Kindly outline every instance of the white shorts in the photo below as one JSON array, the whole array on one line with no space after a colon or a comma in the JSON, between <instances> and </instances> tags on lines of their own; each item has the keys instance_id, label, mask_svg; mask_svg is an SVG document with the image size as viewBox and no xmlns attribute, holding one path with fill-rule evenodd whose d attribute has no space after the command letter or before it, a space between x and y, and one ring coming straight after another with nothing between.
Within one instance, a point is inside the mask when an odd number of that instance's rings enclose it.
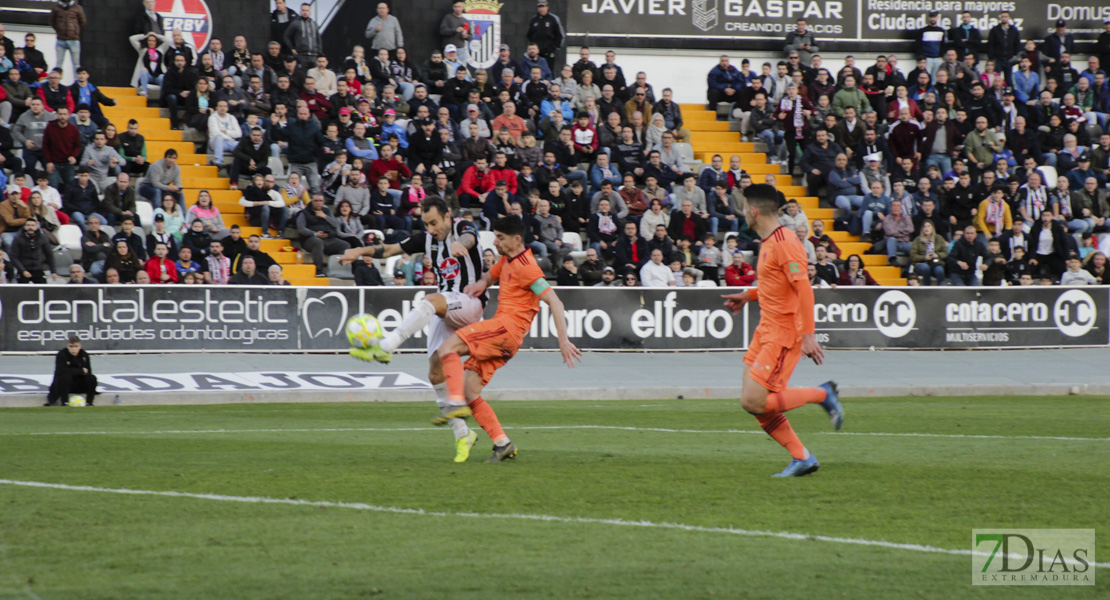
<instances>
[{"instance_id":1,"label":"white shorts","mask_svg":"<svg viewBox=\"0 0 1110 600\"><path fill-rule=\"evenodd\" d=\"M460 292L439 292L445 299L447 303L447 313L443 319L435 315L428 326L427 345L429 356L436 352L440 346L457 330L482 320L484 309L483 303L479 299Z\"/></svg>"}]
</instances>

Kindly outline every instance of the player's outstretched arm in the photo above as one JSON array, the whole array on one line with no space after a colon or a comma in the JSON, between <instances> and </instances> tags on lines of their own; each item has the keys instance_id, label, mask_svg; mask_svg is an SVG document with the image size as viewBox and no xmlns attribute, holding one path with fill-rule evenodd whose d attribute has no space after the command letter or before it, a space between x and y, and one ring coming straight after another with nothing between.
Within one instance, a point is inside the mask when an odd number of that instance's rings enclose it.
<instances>
[{"instance_id":1,"label":"player's outstretched arm","mask_svg":"<svg viewBox=\"0 0 1110 600\"><path fill-rule=\"evenodd\" d=\"M403 253L400 244L392 244L380 245L351 248L345 251L339 260L340 265L345 265L353 263L363 256L370 256L373 258L385 258Z\"/></svg>"},{"instance_id":2,"label":"player's outstretched arm","mask_svg":"<svg viewBox=\"0 0 1110 600\"><path fill-rule=\"evenodd\" d=\"M569 368L574 368L581 360L581 352L569 339L567 331L564 305L553 289L549 289L540 296L540 300L548 304L552 314L557 332L559 345L564 362Z\"/></svg>"},{"instance_id":3,"label":"player's outstretched arm","mask_svg":"<svg viewBox=\"0 0 1110 600\"><path fill-rule=\"evenodd\" d=\"M739 313L744 304L758 300L758 289L754 287L740 293L727 295L722 295L721 298L725 299L725 308L735 315Z\"/></svg>"}]
</instances>

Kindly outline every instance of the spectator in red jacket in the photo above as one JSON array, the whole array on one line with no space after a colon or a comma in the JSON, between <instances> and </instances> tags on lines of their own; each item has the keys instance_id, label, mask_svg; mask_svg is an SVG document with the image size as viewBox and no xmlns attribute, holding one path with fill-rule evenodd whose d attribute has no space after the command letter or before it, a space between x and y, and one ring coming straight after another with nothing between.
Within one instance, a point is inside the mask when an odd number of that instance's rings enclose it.
<instances>
[{"instance_id":1,"label":"spectator in red jacket","mask_svg":"<svg viewBox=\"0 0 1110 600\"><path fill-rule=\"evenodd\" d=\"M466 208L473 206L480 206L484 203L486 196L495 186L497 179L488 167L488 161L483 157L478 157L474 164L464 172L458 194L461 205Z\"/></svg>"},{"instance_id":2,"label":"spectator in red jacket","mask_svg":"<svg viewBox=\"0 0 1110 600\"><path fill-rule=\"evenodd\" d=\"M494 181L501 180L505 180L508 186L509 192L515 196L518 194L518 188L517 171L507 165L507 155L499 151L495 153L494 164L489 171L493 176Z\"/></svg>"},{"instance_id":3,"label":"spectator in red jacket","mask_svg":"<svg viewBox=\"0 0 1110 600\"><path fill-rule=\"evenodd\" d=\"M369 178L372 181L376 181L382 177L386 177L390 182L390 188L396 190L400 190L401 182L402 177L407 179L412 175L411 171L399 157L394 156L394 149L392 145L388 144L383 144L380 151L380 157L371 162Z\"/></svg>"},{"instance_id":4,"label":"spectator in red jacket","mask_svg":"<svg viewBox=\"0 0 1110 600\"><path fill-rule=\"evenodd\" d=\"M316 87L316 83L314 77L306 77L303 90L300 94L300 98L306 102L311 113L319 119L322 123L326 123L330 117L331 103L326 95L319 92Z\"/></svg>"},{"instance_id":5,"label":"spectator in red jacket","mask_svg":"<svg viewBox=\"0 0 1110 600\"><path fill-rule=\"evenodd\" d=\"M754 268L746 262L742 253L737 252L733 254L732 264L727 267L725 271L725 282L728 287L749 287L753 285L756 279L756 272Z\"/></svg>"},{"instance_id":6,"label":"spectator in red jacket","mask_svg":"<svg viewBox=\"0 0 1110 600\"><path fill-rule=\"evenodd\" d=\"M55 110L56 120L48 124L44 131L43 144L43 155L51 185L60 190L64 190L66 185L74 178L76 166L82 149L80 135L76 126L70 123L69 118L70 114L67 108L62 107Z\"/></svg>"},{"instance_id":7,"label":"spectator in red jacket","mask_svg":"<svg viewBox=\"0 0 1110 600\"><path fill-rule=\"evenodd\" d=\"M179 279L176 267L175 262L167 258L168 254L168 247L164 242L159 242L155 245L154 254L145 264L144 268L153 284L164 284L177 283Z\"/></svg>"}]
</instances>

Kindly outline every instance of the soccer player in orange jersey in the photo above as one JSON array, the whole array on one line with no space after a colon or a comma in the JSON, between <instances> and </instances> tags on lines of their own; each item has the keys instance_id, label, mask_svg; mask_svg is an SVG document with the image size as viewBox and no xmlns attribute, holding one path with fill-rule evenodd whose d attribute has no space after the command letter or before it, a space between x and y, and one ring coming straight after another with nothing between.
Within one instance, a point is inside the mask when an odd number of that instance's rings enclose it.
<instances>
[{"instance_id":1,"label":"soccer player in orange jersey","mask_svg":"<svg viewBox=\"0 0 1110 600\"><path fill-rule=\"evenodd\" d=\"M827 411L835 429L839 430L844 422L836 384L830 381L815 388L787 388L790 377L801 356L808 356L818 365L822 364L824 352L814 338L814 297L807 273L807 254L795 234L779 223L775 187L766 184L749 186L745 192L747 222L762 238L757 271L757 287L741 293L723 296L726 307L736 314L746 302L759 301L760 321L745 357L741 404L744 409L754 415L764 430L789 451L793 460L777 477L799 477L818 470L818 461L802 444L783 413L806 404L818 403Z\"/></svg>"},{"instance_id":2,"label":"soccer player in orange jersey","mask_svg":"<svg viewBox=\"0 0 1110 600\"><path fill-rule=\"evenodd\" d=\"M502 257L481 279L467 286L464 291L471 296L480 296L491 283L499 282L498 307L493 318L468 325L456 331L437 349L448 391L447 408L431 422L438 425L446 424L450 419L473 416L494 442L493 454L488 462L498 462L516 457L517 448L504 432L493 410L481 397L482 391L497 370L506 364L520 348L542 301L548 304L555 324L563 360L572 369L581 358L580 350L568 339L563 304L548 284L531 251L523 245L524 223L518 216L506 216L494 222L495 246ZM461 357L468 355L465 370Z\"/></svg>"}]
</instances>

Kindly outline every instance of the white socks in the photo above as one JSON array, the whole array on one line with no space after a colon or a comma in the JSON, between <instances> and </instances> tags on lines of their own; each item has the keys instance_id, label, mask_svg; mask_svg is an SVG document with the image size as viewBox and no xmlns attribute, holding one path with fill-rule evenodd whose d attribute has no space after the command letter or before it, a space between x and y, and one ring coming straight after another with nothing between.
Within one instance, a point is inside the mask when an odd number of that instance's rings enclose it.
<instances>
[{"instance_id":1,"label":"white socks","mask_svg":"<svg viewBox=\"0 0 1110 600\"><path fill-rule=\"evenodd\" d=\"M436 401L442 412L446 412L450 406L447 400L447 387L445 382L432 386L436 396ZM448 419L448 423L451 427L457 439L465 438L469 433L469 429L465 419L456 418Z\"/></svg>"},{"instance_id":2,"label":"white socks","mask_svg":"<svg viewBox=\"0 0 1110 600\"><path fill-rule=\"evenodd\" d=\"M424 328L436 314L435 308L428 300L422 300L416 304L397 329L385 337L379 346L385 351L391 353L397 349L402 343Z\"/></svg>"}]
</instances>

